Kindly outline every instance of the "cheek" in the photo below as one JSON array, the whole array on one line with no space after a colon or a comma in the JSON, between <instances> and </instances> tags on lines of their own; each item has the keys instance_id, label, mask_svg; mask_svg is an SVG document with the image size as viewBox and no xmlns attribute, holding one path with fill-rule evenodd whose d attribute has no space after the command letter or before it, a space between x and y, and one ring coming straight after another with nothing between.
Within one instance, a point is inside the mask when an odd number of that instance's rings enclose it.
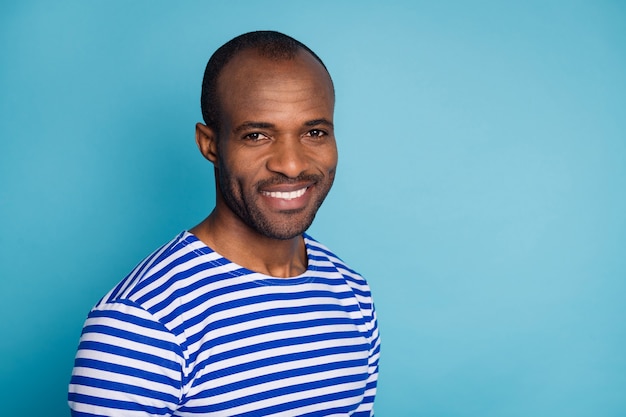
<instances>
[{"instance_id":1,"label":"cheek","mask_svg":"<svg viewBox=\"0 0 626 417\"><path fill-rule=\"evenodd\" d=\"M238 189L246 190L251 188L257 179L256 169L251 163L247 163L237 160L239 161L225 161L221 166L223 173L222 178L229 183L231 187L235 187Z\"/></svg>"},{"instance_id":2,"label":"cheek","mask_svg":"<svg viewBox=\"0 0 626 417\"><path fill-rule=\"evenodd\" d=\"M333 149L328 149L328 151L320 154L319 158L320 164L324 166L328 172L334 172L336 168L338 161L338 155L336 147L331 148Z\"/></svg>"}]
</instances>

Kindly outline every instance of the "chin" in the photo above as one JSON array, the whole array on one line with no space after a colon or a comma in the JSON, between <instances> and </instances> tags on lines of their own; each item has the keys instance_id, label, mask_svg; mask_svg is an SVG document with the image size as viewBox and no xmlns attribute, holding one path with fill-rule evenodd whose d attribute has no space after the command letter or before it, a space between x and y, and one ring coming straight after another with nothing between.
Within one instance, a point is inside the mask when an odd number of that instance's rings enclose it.
<instances>
[{"instance_id":1,"label":"chin","mask_svg":"<svg viewBox=\"0 0 626 417\"><path fill-rule=\"evenodd\" d=\"M289 240L302 235L310 226L313 223L314 215L308 218L298 222L271 222L266 219L259 221L255 221L254 225L250 225L260 234L271 239L282 240Z\"/></svg>"}]
</instances>

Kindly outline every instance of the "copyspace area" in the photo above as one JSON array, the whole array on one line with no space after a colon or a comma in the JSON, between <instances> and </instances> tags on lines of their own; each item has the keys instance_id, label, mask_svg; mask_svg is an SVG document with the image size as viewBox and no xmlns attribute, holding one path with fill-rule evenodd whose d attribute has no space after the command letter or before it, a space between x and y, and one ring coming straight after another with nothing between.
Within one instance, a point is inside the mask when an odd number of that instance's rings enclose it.
<instances>
[{"instance_id":1,"label":"copyspace area","mask_svg":"<svg viewBox=\"0 0 626 417\"><path fill-rule=\"evenodd\" d=\"M66 391L83 320L91 307L153 249L200 221L211 209L214 197L212 168L194 147L194 124L201 120L199 97L204 65L215 48L234 36L251 30L272 29L292 35L320 54L334 78L337 97L335 120L340 156L336 183L310 231L368 279L375 297L383 344L376 412L379 417L573 417L626 415L626 72L626 7L622 1L467 2L463 1L325 1L245 1L130 2L24 1L0 5L0 318L0 393L3 416L67 416Z\"/></svg>"}]
</instances>

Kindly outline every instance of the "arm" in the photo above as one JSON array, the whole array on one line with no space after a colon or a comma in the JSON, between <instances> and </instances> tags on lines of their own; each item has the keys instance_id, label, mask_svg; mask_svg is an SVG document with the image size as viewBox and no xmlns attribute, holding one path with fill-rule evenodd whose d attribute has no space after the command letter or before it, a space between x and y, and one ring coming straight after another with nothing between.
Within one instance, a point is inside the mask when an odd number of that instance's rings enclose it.
<instances>
[{"instance_id":1,"label":"arm","mask_svg":"<svg viewBox=\"0 0 626 417\"><path fill-rule=\"evenodd\" d=\"M368 372L369 376L367 382L365 394L363 401L354 416L359 417L374 416L374 410L373 405L376 394L379 367L380 349L380 340L376 313L373 302L371 303L370 318L368 325L368 329L370 333L368 340L370 344L368 362Z\"/></svg>"},{"instance_id":2,"label":"arm","mask_svg":"<svg viewBox=\"0 0 626 417\"><path fill-rule=\"evenodd\" d=\"M184 360L181 348L175 336L148 312L132 302L119 301L102 304L91 311L85 323L76 356L69 389L68 402L74 416L140 417L155 416L170 416L178 406L182 397Z\"/></svg>"}]
</instances>

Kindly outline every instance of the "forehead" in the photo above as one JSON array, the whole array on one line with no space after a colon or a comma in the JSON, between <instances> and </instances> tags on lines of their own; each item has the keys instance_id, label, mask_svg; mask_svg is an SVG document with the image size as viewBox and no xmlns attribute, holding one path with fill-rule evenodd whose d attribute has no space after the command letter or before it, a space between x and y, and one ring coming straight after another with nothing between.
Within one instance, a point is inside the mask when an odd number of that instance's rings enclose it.
<instances>
[{"instance_id":1,"label":"forehead","mask_svg":"<svg viewBox=\"0 0 626 417\"><path fill-rule=\"evenodd\" d=\"M280 94L281 90L305 89L306 88L315 90L320 99L331 99L334 105L334 90L331 78L321 63L309 53L304 50L298 50L293 58L271 58L261 55L256 49L248 49L240 52L229 61L222 70L217 80L217 91L220 101L225 104L233 99L242 98L252 99L262 91L270 91L276 94Z\"/></svg>"}]
</instances>

